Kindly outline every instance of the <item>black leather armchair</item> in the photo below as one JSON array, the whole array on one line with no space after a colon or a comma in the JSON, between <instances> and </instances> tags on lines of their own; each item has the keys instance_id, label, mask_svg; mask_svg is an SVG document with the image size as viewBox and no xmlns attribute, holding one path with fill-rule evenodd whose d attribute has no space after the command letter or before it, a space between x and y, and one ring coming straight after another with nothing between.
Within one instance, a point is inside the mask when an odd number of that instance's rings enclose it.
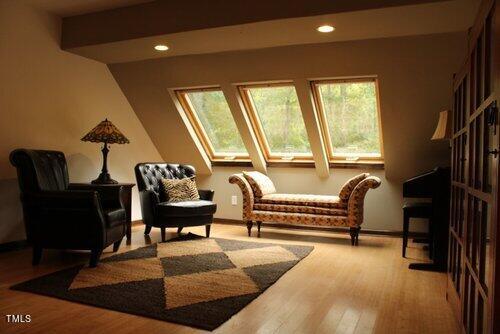
<instances>
[{"instance_id":1,"label":"black leather armchair","mask_svg":"<svg viewBox=\"0 0 500 334\"><path fill-rule=\"evenodd\" d=\"M25 225L28 242L33 245L33 265L39 264L43 248L56 249L74 249L91 250L90 267L96 266L104 248L114 243L113 251L117 251L126 232L126 212L117 193L116 202L101 203L96 187L70 184L65 156L62 152L41 150L16 149L10 155L10 161L17 169Z\"/></svg>"},{"instance_id":2,"label":"black leather armchair","mask_svg":"<svg viewBox=\"0 0 500 334\"><path fill-rule=\"evenodd\" d=\"M166 178L171 178L181 179L187 177L192 177L196 175L194 167L187 165L164 163L140 163L135 166L135 171L140 197L143 221L146 226L145 231L146 236L150 233L152 227L159 227L161 230L162 241L165 241L165 228L170 227L177 227L179 234L184 227L206 225L206 236L210 237L210 227L213 220L213 215L216 211L217 207L213 201L214 191L210 190L199 190L200 201L189 201L174 203L166 202L160 189L161 185L161 179Z\"/></svg>"}]
</instances>

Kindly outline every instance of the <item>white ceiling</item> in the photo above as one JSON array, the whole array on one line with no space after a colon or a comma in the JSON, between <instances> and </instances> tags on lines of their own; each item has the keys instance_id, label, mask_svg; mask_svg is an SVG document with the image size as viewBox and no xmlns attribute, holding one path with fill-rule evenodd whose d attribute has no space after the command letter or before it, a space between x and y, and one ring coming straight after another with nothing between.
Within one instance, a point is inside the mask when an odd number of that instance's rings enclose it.
<instances>
[{"instance_id":1,"label":"white ceiling","mask_svg":"<svg viewBox=\"0 0 500 334\"><path fill-rule=\"evenodd\" d=\"M198 30L82 47L67 50L77 54L108 63L120 63L155 58L193 54L210 53L291 45L306 44L393 37L464 31L472 25L480 0L454 0L444 2L426 3L419 5L403 6L317 16L268 21L217 28ZM327 23L334 25L337 29L331 34L322 34L315 31L316 26ZM155 44L167 44L171 49L161 53L152 49Z\"/></svg>"}]
</instances>

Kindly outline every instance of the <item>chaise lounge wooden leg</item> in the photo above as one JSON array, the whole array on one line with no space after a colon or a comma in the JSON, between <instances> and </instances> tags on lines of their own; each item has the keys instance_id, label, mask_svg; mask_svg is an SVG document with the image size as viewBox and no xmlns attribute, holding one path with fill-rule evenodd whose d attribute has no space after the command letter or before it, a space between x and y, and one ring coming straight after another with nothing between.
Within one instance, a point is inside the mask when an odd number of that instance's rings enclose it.
<instances>
[{"instance_id":1,"label":"chaise lounge wooden leg","mask_svg":"<svg viewBox=\"0 0 500 334\"><path fill-rule=\"evenodd\" d=\"M360 228L358 227L352 227L350 228L351 244L352 246L357 245L358 245L358 241Z\"/></svg>"},{"instance_id":2,"label":"chaise lounge wooden leg","mask_svg":"<svg viewBox=\"0 0 500 334\"><path fill-rule=\"evenodd\" d=\"M102 249L94 249L92 250L91 251L91 255L90 260L89 267L92 268L96 267L100 259L100 257L102 253Z\"/></svg>"},{"instance_id":3,"label":"chaise lounge wooden leg","mask_svg":"<svg viewBox=\"0 0 500 334\"><path fill-rule=\"evenodd\" d=\"M149 235L152 227L148 225L146 225L145 228L144 235Z\"/></svg>"},{"instance_id":4,"label":"chaise lounge wooden leg","mask_svg":"<svg viewBox=\"0 0 500 334\"><path fill-rule=\"evenodd\" d=\"M247 225L248 234L249 238L251 235L251 231L253 224L253 222L251 221L247 221L246 225Z\"/></svg>"},{"instance_id":5,"label":"chaise lounge wooden leg","mask_svg":"<svg viewBox=\"0 0 500 334\"><path fill-rule=\"evenodd\" d=\"M259 238L260 236L261 226L262 222L261 221L257 221L258 235Z\"/></svg>"},{"instance_id":6,"label":"chaise lounge wooden leg","mask_svg":"<svg viewBox=\"0 0 500 334\"><path fill-rule=\"evenodd\" d=\"M178 227L177 234L181 234L181 232L183 229L183 227Z\"/></svg>"},{"instance_id":7,"label":"chaise lounge wooden leg","mask_svg":"<svg viewBox=\"0 0 500 334\"><path fill-rule=\"evenodd\" d=\"M162 242L165 242L166 240L166 229L165 227L161 227L161 238Z\"/></svg>"},{"instance_id":8,"label":"chaise lounge wooden leg","mask_svg":"<svg viewBox=\"0 0 500 334\"><path fill-rule=\"evenodd\" d=\"M42 254L42 247L37 246L33 246L33 250L32 265L38 265L40 262Z\"/></svg>"}]
</instances>

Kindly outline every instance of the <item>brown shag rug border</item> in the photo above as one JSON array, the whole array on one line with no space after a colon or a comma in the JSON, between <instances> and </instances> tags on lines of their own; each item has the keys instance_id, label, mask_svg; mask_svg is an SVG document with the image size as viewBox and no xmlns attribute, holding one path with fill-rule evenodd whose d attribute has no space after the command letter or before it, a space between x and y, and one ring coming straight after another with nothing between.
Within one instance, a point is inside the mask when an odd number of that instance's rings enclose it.
<instances>
[{"instance_id":1,"label":"brown shag rug border","mask_svg":"<svg viewBox=\"0 0 500 334\"><path fill-rule=\"evenodd\" d=\"M82 265L59 271L12 286L11 289L35 293L113 310L157 319L208 330L214 330L255 299L312 251L314 247L283 244L253 242L216 238L205 238L190 234L162 243L154 244L104 258L96 269Z\"/></svg>"}]
</instances>

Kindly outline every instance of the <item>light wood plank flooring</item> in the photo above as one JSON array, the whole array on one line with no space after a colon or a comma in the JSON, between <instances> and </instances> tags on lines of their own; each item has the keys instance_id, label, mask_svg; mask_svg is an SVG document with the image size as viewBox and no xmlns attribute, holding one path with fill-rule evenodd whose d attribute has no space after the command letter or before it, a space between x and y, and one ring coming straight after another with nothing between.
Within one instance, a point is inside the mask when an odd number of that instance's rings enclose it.
<instances>
[{"instance_id":1,"label":"light wood plank flooring","mask_svg":"<svg viewBox=\"0 0 500 334\"><path fill-rule=\"evenodd\" d=\"M266 242L314 245L314 251L260 296L214 332L219 333L435 333L456 333L457 329L452 313L445 299L445 274L441 273L410 271L407 267L410 262L424 259L425 255L419 246L410 244L408 259L401 258L401 240L397 238L361 235L358 247L352 247L347 234L284 229L263 228L261 239L255 237L247 238L245 226L214 224L211 236L226 238ZM33 322L22 324L6 324L5 317L0 322L0 333L171 333L198 333L203 331L184 326L37 295L9 290L10 285L86 261L89 255L75 252L45 251L40 266L32 268L30 249L0 254L0 314L30 314ZM153 229L150 239L143 237L143 226L134 226L131 245L121 246L120 252L139 247L159 240L159 229ZM204 227L183 230L203 235ZM111 248L104 255L111 255ZM168 237L176 236L171 232Z\"/></svg>"}]
</instances>

